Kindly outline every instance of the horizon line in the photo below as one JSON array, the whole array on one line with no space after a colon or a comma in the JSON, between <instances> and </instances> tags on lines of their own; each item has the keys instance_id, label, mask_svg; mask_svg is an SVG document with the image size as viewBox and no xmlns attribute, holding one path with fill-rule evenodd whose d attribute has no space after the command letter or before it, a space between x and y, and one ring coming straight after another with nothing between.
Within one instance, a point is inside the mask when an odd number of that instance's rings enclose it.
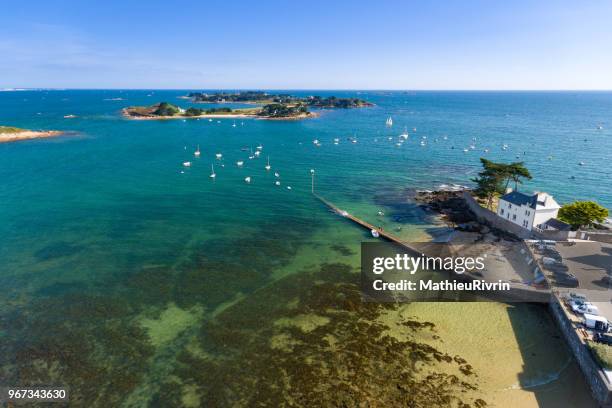
<instances>
[{"instance_id":1,"label":"horizon line","mask_svg":"<svg viewBox=\"0 0 612 408\"><path fill-rule=\"evenodd\" d=\"M100 88L78 87L6 87L0 88L0 92L23 91L46 90L56 91L71 90L131 90L136 91L140 90L144 91L149 90L181 91L186 90L228 90L243 91L263 90L286 91L367 91L371 92L375 91L382 92L612 92L612 88L608 89L574 89L570 88L566 89L487 89L467 88L463 89L459 88L455 89L447 88L442 89L430 88L415 88L411 89L395 88L301 88L245 87L227 88L204 87L156 88L150 87L126 88L118 87Z\"/></svg>"}]
</instances>

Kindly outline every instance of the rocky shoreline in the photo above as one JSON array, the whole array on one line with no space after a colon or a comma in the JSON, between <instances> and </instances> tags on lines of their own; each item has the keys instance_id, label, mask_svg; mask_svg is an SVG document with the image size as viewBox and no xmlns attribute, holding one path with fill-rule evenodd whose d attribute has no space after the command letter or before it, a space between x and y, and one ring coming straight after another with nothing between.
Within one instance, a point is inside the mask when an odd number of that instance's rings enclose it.
<instances>
[{"instance_id":1,"label":"rocky shoreline","mask_svg":"<svg viewBox=\"0 0 612 408\"><path fill-rule=\"evenodd\" d=\"M463 197L464 191L471 191L469 188L461 186L451 186L453 187L436 190L417 190L413 199L426 211L436 212L444 222L451 228L455 230L480 234L476 241L484 239L487 234L492 234L498 239L503 239L511 241L515 241L519 239L512 234L505 231L500 230L478 220L477 216L471 211Z\"/></svg>"}]
</instances>

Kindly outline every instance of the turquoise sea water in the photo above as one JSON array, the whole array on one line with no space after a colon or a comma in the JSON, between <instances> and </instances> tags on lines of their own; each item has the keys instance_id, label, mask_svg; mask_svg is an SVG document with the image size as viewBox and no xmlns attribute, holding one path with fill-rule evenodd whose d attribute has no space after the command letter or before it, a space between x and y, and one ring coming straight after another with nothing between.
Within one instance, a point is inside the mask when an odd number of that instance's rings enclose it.
<instances>
[{"instance_id":1,"label":"turquoise sea water","mask_svg":"<svg viewBox=\"0 0 612 408\"><path fill-rule=\"evenodd\" d=\"M231 302L251 296L284 276L322 268L325 263L340 263L354 269L359 263L358 242L368 239L367 233L332 215L310 195L310 169L316 169L316 191L339 206L385 228L403 227L399 233L408 239L424 240L444 228L407 199L409 188L433 188L443 183L469 184L479 170L479 157L509 161L523 160L535 178L521 189L549 191L561 204L576 199L592 199L612 208L612 93L514 92L317 92L322 95L356 96L377 104L372 108L321 111L318 118L300 121L214 120L129 121L119 117L121 107L167 101L186 107L189 102L178 98L187 91L58 90L46 91L0 92L0 125L71 131L64 137L0 144L0 272L4 374L16 381L67 380L66 370L108 381L108 372L127 371L122 388L101 393L123 400L142 401L151 386L160 382L150 372L175 373L177 360L193 339L205 337L200 326ZM243 147L253 148L263 144L261 159L249 160ZM410 139L400 148L394 143L406 126ZM87 381L73 387L88 396ZM274 186L274 171L279 171L281 186ZM209 179L211 164L215 164L216 180ZM387 116L393 117L394 127L384 127ZM273 170L264 170L267 155ZM182 162L190 160L193 166L184 169ZM243 183L245 176L252 176L252 184ZM322 147L314 147L313 139L321 140ZM347 141L349 135L357 138L358 144ZM215 160L215 153L223 153L223 160ZM192 154L199 144L201 157ZM244 169L234 165L244 159ZM476 149L463 153L473 143Z\"/></svg>"}]
</instances>

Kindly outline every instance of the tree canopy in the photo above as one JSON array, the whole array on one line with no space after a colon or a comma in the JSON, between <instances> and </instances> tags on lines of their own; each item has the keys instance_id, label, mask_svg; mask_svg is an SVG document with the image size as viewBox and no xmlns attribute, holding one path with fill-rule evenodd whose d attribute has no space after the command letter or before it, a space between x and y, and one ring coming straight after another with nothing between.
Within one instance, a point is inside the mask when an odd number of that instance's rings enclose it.
<instances>
[{"instance_id":1,"label":"tree canopy","mask_svg":"<svg viewBox=\"0 0 612 408\"><path fill-rule=\"evenodd\" d=\"M487 206L490 207L494 196L498 194L503 194L506 190L510 182L514 181L516 190L523 179L533 179L528 169L525 167L523 162L516 162L508 164L504 163L497 163L487 159L482 158L480 159L483 169L478 175L479 176L471 180L477 184L475 192L479 197L487 199Z\"/></svg>"},{"instance_id":2,"label":"tree canopy","mask_svg":"<svg viewBox=\"0 0 612 408\"><path fill-rule=\"evenodd\" d=\"M173 116L179 113L179 108L176 106L166 102L161 102L153 113L154 115L163 116Z\"/></svg>"},{"instance_id":3,"label":"tree canopy","mask_svg":"<svg viewBox=\"0 0 612 408\"><path fill-rule=\"evenodd\" d=\"M582 226L586 226L591 225L595 222L603 222L608 215L608 210L597 203L592 201L576 201L572 203L565 205L559 210L558 217L561 220L571 225L573 229L577 229Z\"/></svg>"}]
</instances>

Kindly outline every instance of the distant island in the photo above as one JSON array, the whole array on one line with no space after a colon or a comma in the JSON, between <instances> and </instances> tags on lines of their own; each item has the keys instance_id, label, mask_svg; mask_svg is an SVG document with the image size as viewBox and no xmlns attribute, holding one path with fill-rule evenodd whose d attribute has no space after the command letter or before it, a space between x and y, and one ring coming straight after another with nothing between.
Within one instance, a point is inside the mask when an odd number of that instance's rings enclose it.
<instances>
[{"instance_id":1,"label":"distant island","mask_svg":"<svg viewBox=\"0 0 612 408\"><path fill-rule=\"evenodd\" d=\"M306 105L302 103L274 103L266 104L260 107L233 109L226 107L204 109L193 107L187 109L183 109L177 106L167 102L162 102L149 106L135 106L124 108L122 111L123 116L130 119L169 119L192 118L252 118L284 120L301 119L315 117L316 114L309 112Z\"/></svg>"},{"instance_id":2,"label":"distant island","mask_svg":"<svg viewBox=\"0 0 612 408\"><path fill-rule=\"evenodd\" d=\"M189 93L186 97L196 103L240 103L263 104L303 104L309 107L322 108L355 108L373 106L370 102L357 98L339 98L335 96L324 97L318 96L298 97L287 94L270 94L260 91L244 91L236 93L227 93L219 92L210 94L201 92L195 92Z\"/></svg>"},{"instance_id":3,"label":"distant island","mask_svg":"<svg viewBox=\"0 0 612 408\"><path fill-rule=\"evenodd\" d=\"M57 131L37 131L12 127L0 126L0 143L12 142L16 141L32 139L53 137L62 135L65 132Z\"/></svg>"}]
</instances>

